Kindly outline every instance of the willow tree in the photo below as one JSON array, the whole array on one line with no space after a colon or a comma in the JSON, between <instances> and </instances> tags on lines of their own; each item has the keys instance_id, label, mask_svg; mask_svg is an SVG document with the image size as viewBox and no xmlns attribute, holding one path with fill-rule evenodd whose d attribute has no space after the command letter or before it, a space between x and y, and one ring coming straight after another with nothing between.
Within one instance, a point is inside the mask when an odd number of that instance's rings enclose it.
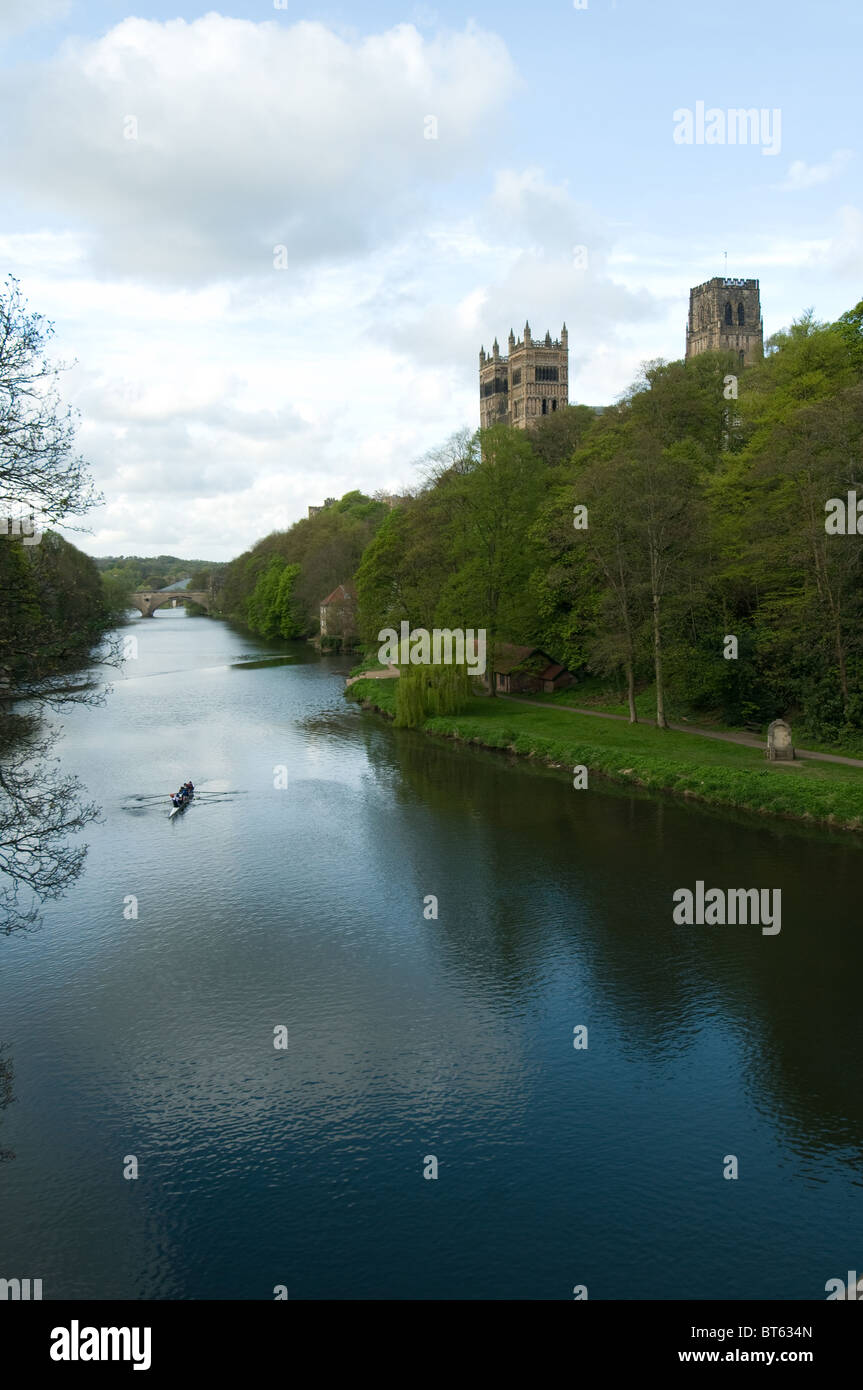
<instances>
[{"instance_id":1,"label":"willow tree","mask_svg":"<svg viewBox=\"0 0 863 1390\"><path fill-rule=\"evenodd\" d=\"M396 727L420 728L427 718L454 714L463 709L471 694L471 679L465 666L454 664L431 664L403 667L396 686Z\"/></svg>"}]
</instances>

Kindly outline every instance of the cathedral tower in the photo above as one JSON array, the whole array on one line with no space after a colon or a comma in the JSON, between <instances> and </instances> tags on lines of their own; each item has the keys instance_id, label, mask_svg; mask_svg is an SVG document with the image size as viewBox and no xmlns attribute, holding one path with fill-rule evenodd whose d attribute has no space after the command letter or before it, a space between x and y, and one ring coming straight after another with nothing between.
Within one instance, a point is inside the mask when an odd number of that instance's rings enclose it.
<instances>
[{"instance_id":1,"label":"cathedral tower","mask_svg":"<svg viewBox=\"0 0 863 1390\"><path fill-rule=\"evenodd\" d=\"M686 334L686 358L707 351L725 351L734 353L740 366L749 365L763 356L763 328L758 280L715 277L690 291L689 315Z\"/></svg>"},{"instance_id":2,"label":"cathedral tower","mask_svg":"<svg viewBox=\"0 0 863 1390\"><path fill-rule=\"evenodd\" d=\"M511 329L508 341L508 355L502 357L496 338L490 355L481 348L479 360L480 394L480 426L485 429L498 422L524 429L544 416L568 405L568 332L564 323L560 339L552 341L548 332L544 340L532 340L529 323L525 323L523 338L517 341Z\"/></svg>"}]
</instances>

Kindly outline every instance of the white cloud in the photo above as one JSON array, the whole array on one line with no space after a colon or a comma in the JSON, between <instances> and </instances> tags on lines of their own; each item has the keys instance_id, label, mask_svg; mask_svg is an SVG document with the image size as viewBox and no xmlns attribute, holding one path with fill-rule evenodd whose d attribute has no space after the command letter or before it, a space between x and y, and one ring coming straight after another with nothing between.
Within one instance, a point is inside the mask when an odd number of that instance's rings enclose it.
<instances>
[{"instance_id":1,"label":"white cloud","mask_svg":"<svg viewBox=\"0 0 863 1390\"><path fill-rule=\"evenodd\" d=\"M784 180L773 186L779 191L802 191L829 182L840 175L853 157L853 152L847 149L841 149L834 152L826 162L811 165L801 160L793 161Z\"/></svg>"},{"instance_id":2,"label":"white cloud","mask_svg":"<svg viewBox=\"0 0 863 1390\"><path fill-rule=\"evenodd\" d=\"M846 204L838 208L830 219L823 215L820 236L780 234L765 235L751 254L751 262L761 268L763 296L765 292L765 272L769 272L768 286L783 282L794 290L793 298L799 314L811 301L806 296L816 283L826 286L831 279L847 301L849 294L859 293L857 287L863 274L863 211L854 205ZM801 282L800 271L806 271L805 280Z\"/></svg>"},{"instance_id":3,"label":"white cloud","mask_svg":"<svg viewBox=\"0 0 863 1390\"><path fill-rule=\"evenodd\" d=\"M46 231L0 235L0 262L5 265L16 265L20 274L32 275L37 273L57 277L67 274L81 273L85 258L84 248L80 237L69 231L57 233Z\"/></svg>"},{"instance_id":4,"label":"white cloud","mask_svg":"<svg viewBox=\"0 0 863 1390\"><path fill-rule=\"evenodd\" d=\"M520 339L527 317L534 337L559 335L564 319L569 329L571 399L610 400L620 388L611 373L620 368L616 340L626 338L629 326L654 326L664 310L663 300L643 288L631 287L611 272L616 235L591 208L573 198L566 184L550 184L539 168L500 170L488 199L478 210L472 225L462 222L449 229L439 226L417 251L417 259L428 273L387 280L374 307L385 341L427 372L450 373L459 381L470 380L472 393L480 345L490 350L495 336L505 354L510 327ZM597 370L595 359L600 343L614 349ZM474 420L477 408L472 401L469 419Z\"/></svg>"},{"instance_id":5,"label":"white cloud","mask_svg":"<svg viewBox=\"0 0 863 1390\"><path fill-rule=\"evenodd\" d=\"M845 205L838 210L835 230L823 248L822 257L831 274L848 278L857 285L858 297L860 282L863 277L863 212L855 206Z\"/></svg>"},{"instance_id":6,"label":"white cloud","mask_svg":"<svg viewBox=\"0 0 863 1390\"><path fill-rule=\"evenodd\" d=\"M0 11L0 41L34 28L54 22L68 14L71 7L71 0L2 0Z\"/></svg>"},{"instance_id":7,"label":"white cloud","mask_svg":"<svg viewBox=\"0 0 863 1390\"><path fill-rule=\"evenodd\" d=\"M488 229L509 242L555 255L569 257L576 245L594 246L594 255L601 254L607 238L601 231L600 221L588 206L575 200L570 193L566 183L554 184L548 182L542 170L535 166L522 170L507 169L498 172L493 191L487 203L484 219Z\"/></svg>"},{"instance_id":8,"label":"white cloud","mask_svg":"<svg viewBox=\"0 0 863 1390\"><path fill-rule=\"evenodd\" d=\"M0 152L3 185L48 213L86 222L92 236L87 249L100 274L189 283L245 275L275 275L272 248L286 246L290 274L295 267L365 251L428 213L424 203L437 187L481 159L488 124L516 87L516 71L501 39L474 26L426 38L408 23L368 37L347 39L318 23L256 23L210 14L191 22L127 19L96 41L68 41L51 61L8 73L0 97L0 113L17 134ZM438 139L424 139L424 120L429 113L438 117Z\"/></svg>"}]
</instances>

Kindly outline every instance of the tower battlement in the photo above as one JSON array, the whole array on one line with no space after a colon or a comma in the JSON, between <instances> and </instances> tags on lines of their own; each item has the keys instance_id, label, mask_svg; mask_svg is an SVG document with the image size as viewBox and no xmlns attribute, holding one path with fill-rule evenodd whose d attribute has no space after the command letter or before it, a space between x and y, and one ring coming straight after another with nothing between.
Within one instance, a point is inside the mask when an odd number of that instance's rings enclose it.
<instances>
[{"instance_id":1,"label":"tower battlement","mask_svg":"<svg viewBox=\"0 0 863 1390\"><path fill-rule=\"evenodd\" d=\"M490 354L481 348L479 356L480 422L483 429L499 422L525 429L536 420L568 405L568 332L565 323L559 339L552 340L550 333L540 340L532 338L528 322L519 341L510 329L507 355L502 355L496 338Z\"/></svg>"}]
</instances>

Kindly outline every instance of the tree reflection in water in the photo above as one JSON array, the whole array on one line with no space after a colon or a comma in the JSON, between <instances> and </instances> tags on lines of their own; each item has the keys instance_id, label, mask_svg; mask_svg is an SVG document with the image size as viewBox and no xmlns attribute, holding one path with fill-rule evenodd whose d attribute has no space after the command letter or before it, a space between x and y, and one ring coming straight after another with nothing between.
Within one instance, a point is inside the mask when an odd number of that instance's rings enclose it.
<instances>
[{"instance_id":1,"label":"tree reflection in water","mask_svg":"<svg viewBox=\"0 0 863 1390\"><path fill-rule=\"evenodd\" d=\"M12 1067L11 1060L4 1055L5 1047L0 1043L0 1111L4 1110L14 1099L12 1089ZM0 1144L0 1162L9 1160L15 1157L13 1152L4 1148Z\"/></svg>"},{"instance_id":2,"label":"tree reflection in water","mask_svg":"<svg viewBox=\"0 0 863 1390\"><path fill-rule=\"evenodd\" d=\"M5 711L0 714L0 936L36 926L41 920L41 904L61 897L82 871L88 846L71 844L70 839L99 816L99 807L84 799L84 789L76 777L62 774L57 759L51 756L56 734L38 715L20 715ZM51 702L99 703L105 694L90 687L70 694L53 696Z\"/></svg>"}]
</instances>

